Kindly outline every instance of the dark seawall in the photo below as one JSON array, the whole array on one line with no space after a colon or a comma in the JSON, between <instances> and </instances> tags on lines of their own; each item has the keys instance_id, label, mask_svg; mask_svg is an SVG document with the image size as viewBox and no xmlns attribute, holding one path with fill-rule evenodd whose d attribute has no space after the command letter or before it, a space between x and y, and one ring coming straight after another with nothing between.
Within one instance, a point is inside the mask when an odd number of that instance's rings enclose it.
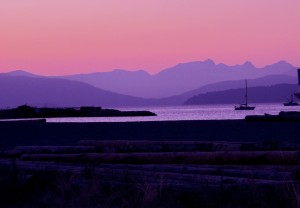
<instances>
[{"instance_id":1,"label":"dark seawall","mask_svg":"<svg viewBox=\"0 0 300 208\"><path fill-rule=\"evenodd\" d=\"M21 145L76 145L79 140L175 140L184 140L189 141L193 140L202 141L300 141L300 122L246 122L243 120L217 120L215 121L166 121L144 122L129 122L107 123L45 123L23 122L0 122L0 150L11 149L16 146Z\"/></svg>"}]
</instances>

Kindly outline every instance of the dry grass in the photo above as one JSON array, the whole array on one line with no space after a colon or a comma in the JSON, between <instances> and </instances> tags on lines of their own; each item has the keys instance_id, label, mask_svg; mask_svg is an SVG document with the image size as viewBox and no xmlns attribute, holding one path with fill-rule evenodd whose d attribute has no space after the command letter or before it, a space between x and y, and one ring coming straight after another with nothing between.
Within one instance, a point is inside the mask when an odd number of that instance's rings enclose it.
<instances>
[{"instance_id":1,"label":"dry grass","mask_svg":"<svg viewBox=\"0 0 300 208\"><path fill-rule=\"evenodd\" d=\"M283 190L284 190L289 203L292 208L300 208L300 184L298 183L288 183L284 185Z\"/></svg>"},{"instance_id":2,"label":"dry grass","mask_svg":"<svg viewBox=\"0 0 300 208\"><path fill-rule=\"evenodd\" d=\"M33 174L23 182L19 179L22 173L15 169L7 171L0 170L1 178L6 180L0 180L0 187L2 187L2 191L0 191L0 207L8 206L13 207L23 206L34 207L93 207L150 207L170 207L174 208L185 207L243 207L247 208L254 207L269 207L276 208L289 207L296 207L298 201L293 201L290 205L287 201L296 199L299 195L299 187L295 187L289 186L289 195L284 196L282 186L272 185L261 185L252 183L246 184L233 184L229 186L221 181L222 183L214 185L205 180L192 188L178 188L168 182L168 176L163 173L157 179L145 174L139 181L138 177L132 178L125 175L119 176L119 181L113 181L109 180L103 175L97 173L93 166L87 166L80 175L52 172L37 172ZM3 190L4 182L9 185L10 189ZM8 195L12 196L10 200L2 200Z\"/></svg>"},{"instance_id":3,"label":"dry grass","mask_svg":"<svg viewBox=\"0 0 300 208\"><path fill-rule=\"evenodd\" d=\"M13 152L2 152L3 158L8 157L17 162L9 164L8 159L2 160L0 164L0 207L7 206L50 207L138 207L217 207L262 207L278 208L285 207L292 208L300 206L300 189L297 165L299 165L300 151L273 151L279 147L273 144L265 144L263 148L251 143L234 143L218 142L214 143L198 142L185 142L113 141L105 144L100 142L91 146L42 146L17 147ZM256 148L267 150L261 151L248 151ZM86 140L83 145L91 145ZM124 153L113 153L118 150ZM203 151L193 151L198 148ZM244 150L238 150L243 146ZM188 151L178 151L184 149ZM102 153L106 151L111 153Z\"/></svg>"}]
</instances>

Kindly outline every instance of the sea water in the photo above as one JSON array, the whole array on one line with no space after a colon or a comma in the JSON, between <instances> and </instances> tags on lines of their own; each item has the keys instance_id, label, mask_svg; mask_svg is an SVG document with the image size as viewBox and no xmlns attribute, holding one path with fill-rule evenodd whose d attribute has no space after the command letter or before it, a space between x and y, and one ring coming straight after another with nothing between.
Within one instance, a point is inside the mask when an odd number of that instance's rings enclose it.
<instances>
[{"instance_id":1,"label":"sea water","mask_svg":"<svg viewBox=\"0 0 300 208\"><path fill-rule=\"evenodd\" d=\"M244 119L246 115L262 115L266 114L277 115L281 111L300 111L300 106L293 106L287 107L280 103L274 103L272 104L251 104L251 106L256 106L255 110L243 111L238 111L234 110L234 105L230 104L214 105L203 105L181 106L155 107L141 107L119 108L113 108L123 111L136 111L145 110L153 112L158 116L142 117L84 117L62 118L47 118L47 122L124 122L147 121L155 121L190 120L215 120L238 119Z\"/></svg>"}]
</instances>

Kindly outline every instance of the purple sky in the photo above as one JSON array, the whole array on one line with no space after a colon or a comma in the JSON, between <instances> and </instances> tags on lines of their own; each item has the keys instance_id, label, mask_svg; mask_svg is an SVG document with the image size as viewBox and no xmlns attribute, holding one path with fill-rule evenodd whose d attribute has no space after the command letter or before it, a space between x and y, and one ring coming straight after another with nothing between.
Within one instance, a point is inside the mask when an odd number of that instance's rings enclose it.
<instances>
[{"instance_id":1,"label":"purple sky","mask_svg":"<svg viewBox=\"0 0 300 208\"><path fill-rule=\"evenodd\" d=\"M300 66L300 0L253 0L249 1L233 0L160 0L143 1L139 0L22 0L1 0L0 11L0 72L21 69L40 74L53 75L107 71L117 68L123 68L131 70L144 69L152 73L179 63L210 58L218 63L222 62L230 65L243 63L247 60L251 61L257 66L263 66L281 60L285 60L296 66Z\"/></svg>"}]
</instances>

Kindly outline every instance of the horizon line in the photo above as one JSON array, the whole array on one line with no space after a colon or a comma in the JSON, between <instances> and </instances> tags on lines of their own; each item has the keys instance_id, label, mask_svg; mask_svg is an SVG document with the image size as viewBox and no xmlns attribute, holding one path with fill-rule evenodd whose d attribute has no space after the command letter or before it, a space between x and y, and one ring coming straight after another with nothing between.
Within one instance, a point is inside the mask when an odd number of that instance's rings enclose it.
<instances>
[{"instance_id":1,"label":"horizon line","mask_svg":"<svg viewBox=\"0 0 300 208\"><path fill-rule=\"evenodd\" d=\"M243 62L242 64L228 64L221 62L217 62L210 58L208 58L204 60L197 60L184 62L180 62L171 66L167 67L152 73L149 70L145 69L134 69L114 68L107 71L93 71L76 73L64 74L59 75L55 74L51 75L51 74L43 74L33 72L27 69L13 69L8 71L0 72L0 73L4 73L21 72L29 73L33 75L51 77L68 76L72 75L89 74L89 75L99 73L111 73L116 71L137 72L141 71L146 73L149 75L154 76L160 73L165 70L167 70L182 64L186 64L200 62L202 63L209 62L213 63L216 66L221 65L225 65L229 67L240 66L242 66L248 64L252 65L254 68L259 69L265 68L265 67L279 63L284 62L291 65L296 68L300 68L300 66L298 67L297 67L285 60L279 60L272 63L266 64L263 66L257 67L257 65L253 63L254 62L248 60Z\"/></svg>"}]
</instances>

